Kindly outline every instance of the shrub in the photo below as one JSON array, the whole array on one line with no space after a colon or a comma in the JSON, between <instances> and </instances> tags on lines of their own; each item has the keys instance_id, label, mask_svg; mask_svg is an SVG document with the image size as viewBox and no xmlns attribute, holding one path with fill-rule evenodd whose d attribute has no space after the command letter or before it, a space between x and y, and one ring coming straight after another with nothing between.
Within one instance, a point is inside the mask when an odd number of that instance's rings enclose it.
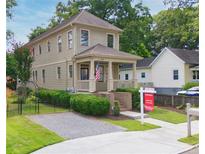
<instances>
[{"instance_id":1,"label":"shrub","mask_svg":"<svg viewBox=\"0 0 205 154\"><path fill-rule=\"evenodd\" d=\"M120 112L119 101L115 101L114 104L112 111L114 116L119 116Z\"/></svg>"},{"instance_id":2,"label":"shrub","mask_svg":"<svg viewBox=\"0 0 205 154\"><path fill-rule=\"evenodd\" d=\"M90 115L94 115L98 116L107 114L109 112L110 104L107 98L105 98L93 95L81 94L74 94L76 95L72 95L70 100L71 104L71 107L74 111L79 112L83 114Z\"/></svg>"},{"instance_id":3,"label":"shrub","mask_svg":"<svg viewBox=\"0 0 205 154\"><path fill-rule=\"evenodd\" d=\"M21 86L17 88L17 95L21 96L20 95L22 96L25 91L26 97L33 91L29 88L27 87L23 87Z\"/></svg>"},{"instance_id":4,"label":"shrub","mask_svg":"<svg viewBox=\"0 0 205 154\"><path fill-rule=\"evenodd\" d=\"M199 83L197 82L189 82L187 83L183 86L184 91L185 90L186 90L193 87L199 86Z\"/></svg>"},{"instance_id":5,"label":"shrub","mask_svg":"<svg viewBox=\"0 0 205 154\"><path fill-rule=\"evenodd\" d=\"M25 103L28 104L36 103L37 101L37 100L36 96L32 95L31 95L26 99Z\"/></svg>"},{"instance_id":6,"label":"shrub","mask_svg":"<svg viewBox=\"0 0 205 154\"><path fill-rule=\"evenodd\" d=\"M68 92L61 90L51 90L45 89L41 89L36 92L36 95L42 102L54 105L68 108L70 107L70 94Z\"/></svg>"},{"instance_id":7,"label":"shrub","mask_svg":"<svg viewBox=\"0 0 205 154\"><path fill-rule=\"evenodd\" d=\"M140 96L139 89L137 88L118 88L117 87L116 92L130 92L132 95L132 108L135 110L140 110Z\"/></svg>"}]
</instances>

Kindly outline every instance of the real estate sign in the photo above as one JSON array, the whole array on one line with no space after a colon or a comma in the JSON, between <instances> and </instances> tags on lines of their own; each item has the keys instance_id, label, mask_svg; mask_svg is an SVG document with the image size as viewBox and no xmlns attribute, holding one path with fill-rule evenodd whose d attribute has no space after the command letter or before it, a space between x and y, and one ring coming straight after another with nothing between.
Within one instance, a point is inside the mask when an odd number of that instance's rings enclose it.
<instances>
[{"instance_id":1,"label":"real estate sign","mask_svg":"<svg viewBox=\"0 0 205 154\"><path fill-rule=\"evenodd\" d=\"M154 111L154 94L152 93L144 93L144 107L145 111Z\"/></svg>"}]
</instances>

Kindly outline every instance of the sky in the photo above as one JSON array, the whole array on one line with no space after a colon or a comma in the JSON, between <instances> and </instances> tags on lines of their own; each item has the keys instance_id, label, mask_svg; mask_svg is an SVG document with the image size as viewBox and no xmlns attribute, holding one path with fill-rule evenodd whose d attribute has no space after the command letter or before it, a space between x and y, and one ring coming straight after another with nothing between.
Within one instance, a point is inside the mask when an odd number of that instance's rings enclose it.
<instances>
[{"instance_id":1,"label":"sky","mask_svg":"<svg viewBox=\"0 0 205 154\"><path fill-rule=\"evenodd\" d=\"M15 39L18 42L24 43L28 42L28 40L27 36L31 31L31 29L36 27L39 26L44 26L46 27L50 18L54 15L55 9L56 4L60 1L63 2L67 2L67 0L16 0L18 5L13 9L14 15L12 19L11 20L7 20L7 29L12 30L10 31L14 32ZM166 9L166 8L163 3L163 0L133 0L133 5L134 5L139 2L142 1L144 5L150 8L150 11L152 15L156 14L160 11Z\"/></svg>"}]
</instances>

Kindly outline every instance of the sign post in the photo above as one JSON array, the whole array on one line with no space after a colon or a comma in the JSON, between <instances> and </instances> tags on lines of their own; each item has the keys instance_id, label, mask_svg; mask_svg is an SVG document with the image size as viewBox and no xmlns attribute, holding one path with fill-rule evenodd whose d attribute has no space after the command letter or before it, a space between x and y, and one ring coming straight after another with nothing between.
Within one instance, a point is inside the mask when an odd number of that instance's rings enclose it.
<instances>
[{"instance_id":1,"label":"sign post","mask_svg":"<svg viewBox=\"0 0 205 154\"><path fill-rule=\"evenodd\" d=\"M144 101L145 103L145 110L148 111L153 111L154 109L154 93L156 93L155 89L153 88L147 88L143 89L143 87L140 87L140 91L139 89L140 95L140 100L141 116L141 123L143 126L144 122Z\"/></svg>"}]
</instances>

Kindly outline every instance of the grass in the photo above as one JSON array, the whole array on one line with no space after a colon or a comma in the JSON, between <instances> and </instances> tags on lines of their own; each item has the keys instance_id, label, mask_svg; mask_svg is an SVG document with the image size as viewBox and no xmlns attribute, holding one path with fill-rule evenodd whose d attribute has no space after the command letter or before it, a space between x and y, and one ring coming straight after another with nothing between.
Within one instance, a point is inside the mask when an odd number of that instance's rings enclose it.
<instances>
[{"instance_id":1,"label":"grass","mask_svg":"<svg viewBox=\"0 0 205 154\"><path fill-rule=\"evenodd\" d=\"M178 141L192 145L198 144L199 142L199 134L196 134L192 136L179 139Z\"/></svg>"},{"instance_id":2,"label":"grass","mask_svg":"<svg viewBox=\"0 0 205 154\"><path fill-rule=\"evenodd\" d=\"M39 125L35 124L25 117L23 116L14 116L16 117L7 118L7 146L6 144L7 150L7 154L23 154L30 153L36 150L45 146L59 142L64 141L64 139L56 134L43 127L42 127Z\"/></svg>"},{"instance_id":3,"label":"grass","mask_svg":"<svg viewBox=\"0 0 205 154\"><path fill-rule=\"evenodd\" d=\"M155 125L147 123L144 123L144 125L141 125L141 122L136 120L116 120L106 119L102 119L105 121L110 123L114 125L117 125L123 127L127 129L127 131L142 131L151 129L160 128L160 126Z\"/></svg>"},{"instance_id":4,"label":"grass","mask_svg":"<svg viewBox=\"0 0 205 154\"><path fill-rule=\"evenodd\" d=\"M172 111L164 109L157 107L155 107L153 112L150 112L148 113L151 118L153 118L164 121L175 124L183 123L187 121L186 119L186 115Z\"/></svg>"}]
</instances>

